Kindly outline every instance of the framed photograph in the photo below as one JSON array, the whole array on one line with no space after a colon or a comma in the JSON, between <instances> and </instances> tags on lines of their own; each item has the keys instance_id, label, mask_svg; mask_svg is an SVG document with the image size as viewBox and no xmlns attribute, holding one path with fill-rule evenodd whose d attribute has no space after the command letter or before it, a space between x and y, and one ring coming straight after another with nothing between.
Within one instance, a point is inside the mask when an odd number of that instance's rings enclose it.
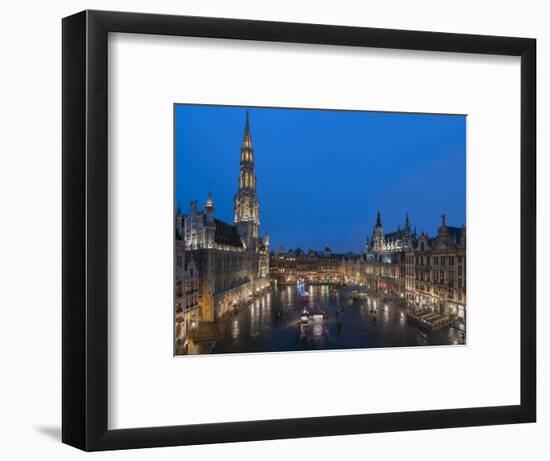
<instances>
[{"instance_id":1,"label":"framed photograph","mask_svg":"<svg viewBox=\"0 0 550 461\"><path fill-rule=\"evenodd\" d=\"M63 442L87 451L531 422L536 420L536 130L536 41L532 39L213 18L85 11L63 19Z\"/></svg>"}]
</instances>

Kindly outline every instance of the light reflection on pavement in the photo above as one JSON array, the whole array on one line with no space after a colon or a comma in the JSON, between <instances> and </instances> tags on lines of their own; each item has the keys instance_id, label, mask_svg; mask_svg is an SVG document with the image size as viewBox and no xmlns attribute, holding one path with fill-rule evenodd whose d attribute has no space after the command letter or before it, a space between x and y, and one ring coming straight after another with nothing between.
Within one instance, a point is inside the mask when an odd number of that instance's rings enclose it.
<instances>
[{"instance_id":1,"label":"light reflection on pavement","mask_svg":"<svg viewBox=\"0 0 550 461\"><path fill-rule=\"evenodd\" d=\"M287 286L279 288L273 288L234 316L216 325L217 341L212 353L238 353L357 348L368 348L402 346L465 344L463 334L455 328L446 327L434 332L425 332L406 320L405 315L406 308L396 300L370 297L355 301L350 298L346 289L323 286L309 286L310 300L307 306L310 310L317 309L324 311L326 315L325 319L320 321L310 321L308 325L300 324L300 316L306 304L301 301L296 286Z\"/></svg>"}]
</instances>

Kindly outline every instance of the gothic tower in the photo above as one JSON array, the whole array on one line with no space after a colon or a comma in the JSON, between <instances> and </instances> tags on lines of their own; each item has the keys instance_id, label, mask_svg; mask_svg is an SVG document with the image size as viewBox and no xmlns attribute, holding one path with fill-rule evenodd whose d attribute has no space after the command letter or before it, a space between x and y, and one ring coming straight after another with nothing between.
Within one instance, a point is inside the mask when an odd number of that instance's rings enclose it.
<instances>
[{"instance_id":1,"label":"gothic tower","mask_svg":"<svg viewBox=\"0 0 550 461\"><path fill-rule=\"evenodd\" d=\"M379 250L382 246L384 238L384 233L382 225L381 220L380 212L378 210L377 215L376 224L374 228L373 234L374 246L375 249Z\"/></svg>"},{"instance_id":2,"label":"gothic tower","mask_svg":"<svg viewBox=\"0 0 550 461\"><path fill-rule=\"evenodd\" d=\"M403 233L403 244L404 248L406 251L410 249L412 249L413 243L413 236L411 231L411 227L409 217L407 212L405 219L405 223Z\"/></svg>"},{"instance_id":3,"label":"gothic tower","mask_svg":"<svg viewBox=\"0 0 550 461\"><path fill-rule=\"evenodd\" d=\"M246 245L247 249L255 249L259 234L259 203L256 188L256 181L254 161L254 152L251 141L249 115L247 109L243 141L240 152L240 172L238 182L237 193L234 198L234 221L240 234Z\"/></svg>"},{"instance_id":4,"label":"gothic tower","mask_svg":"<svg viewBox=\"0 0 550 461\"><path fill-rule=\"evenodd\" d=\"M214 215L215 207L213 201L210 190L208 196L204 209L205 211L204 231L205 233L205 244L207 248L213 248L215 241L215 228Z\"/></svg>"}]
</instances>

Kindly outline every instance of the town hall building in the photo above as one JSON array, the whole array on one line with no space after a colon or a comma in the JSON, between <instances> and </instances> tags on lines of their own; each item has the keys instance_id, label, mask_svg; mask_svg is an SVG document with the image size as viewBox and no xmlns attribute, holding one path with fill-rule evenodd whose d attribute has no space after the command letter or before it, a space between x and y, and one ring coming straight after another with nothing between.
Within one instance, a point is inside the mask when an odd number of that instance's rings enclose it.
<instances>
[{"instance_id":1,"label":"town hall building","mask_svg":"<svg viewBox=\"0 0 550 461\"><path fill-rule=\"evenodd\" d=\"M179 205L176 215L176 260L191 261L196 270L199 312L197 324L207 322L213 322L237 311L240 307L244 306L269 287L269 239L267 235L260 237L260 205L256 185L254 150L251 139L249 114L247 110L243 140L240 151L240 167L234 203L232 224L215 218L216 205L210 192L201 211L197 201L190 202L189 214L184 215ZM187 276L184 271L187 266L176 266L176 284Z\"/></svg>"}]
</instances>

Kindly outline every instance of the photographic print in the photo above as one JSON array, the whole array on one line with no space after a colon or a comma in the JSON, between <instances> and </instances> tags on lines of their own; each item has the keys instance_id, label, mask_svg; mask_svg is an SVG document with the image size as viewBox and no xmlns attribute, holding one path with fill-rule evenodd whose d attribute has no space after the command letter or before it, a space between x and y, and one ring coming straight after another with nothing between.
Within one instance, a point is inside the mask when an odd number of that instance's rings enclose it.
<instances>
[{"instance_id":1,"label":"photographic print","mask_svg":"<svg viewBox=\"0 0 550 461\"><path fill-rule=\"evenodd\" d=\"M175 355L217 354L454 345L466 345L466 115L445 114L174 104L174 225L175 268L174 345Z\"/></svg>"}]
</instances>

